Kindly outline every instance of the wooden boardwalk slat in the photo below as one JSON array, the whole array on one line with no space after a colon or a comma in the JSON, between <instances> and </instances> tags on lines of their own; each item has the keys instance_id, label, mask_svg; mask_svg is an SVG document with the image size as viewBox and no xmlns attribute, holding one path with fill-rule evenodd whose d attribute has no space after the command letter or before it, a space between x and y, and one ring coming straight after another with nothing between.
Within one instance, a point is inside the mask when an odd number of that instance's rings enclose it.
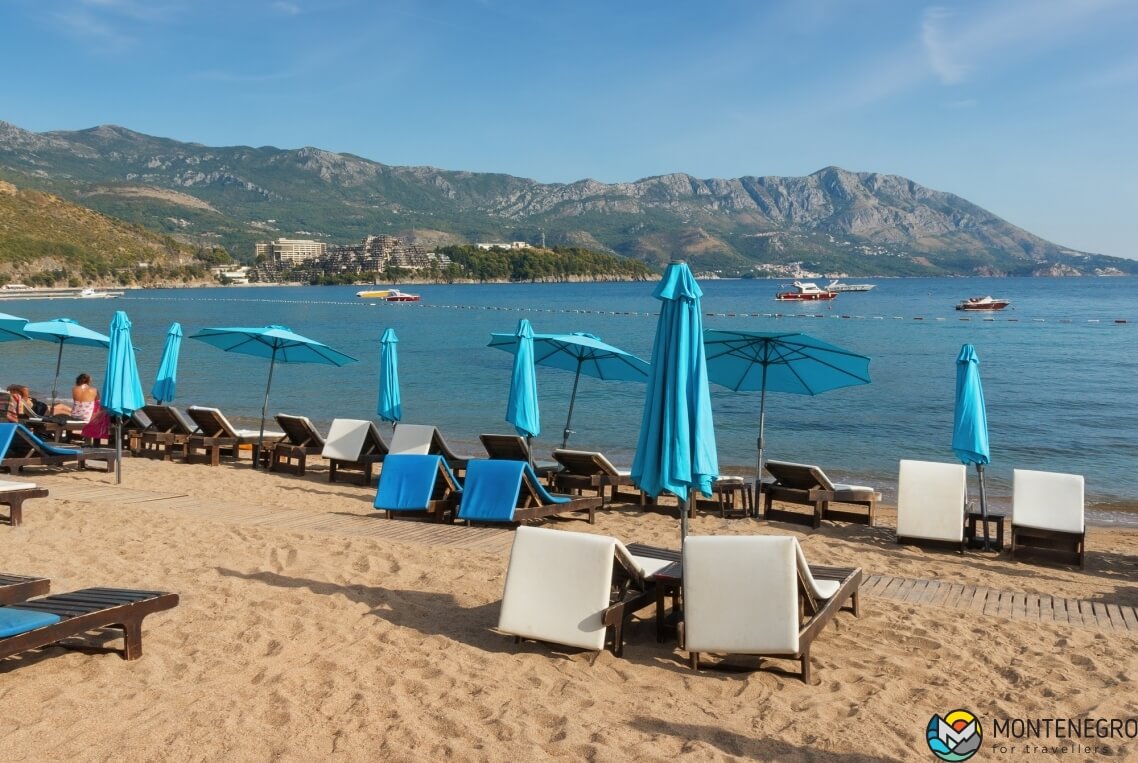
<instances>
[{"instance_id":1,"label":"wooden boardwalk slat","mask_svg":"<svg viewBox=\"0 0 1138 763\"><path fill-rule=\"evenodd\" d=\"M1036 594L1027 594L1025 600L1025 615L1027 619L1034 621L1040 621L1040 596Z\"/></svg>"},{"instance_id":2,"label":"wooden boardwalk slat","mask_svg":"<svg viewBox=\"0 0 1138 763\"><path fill-rule=\"evenodd\" d=\"M1138 632L1138 612L1136 612L1134 607L1128 606L1122 606L1120 608L1124 623L1128 631L1134 632Z\"/></svg>"}]
</instances>

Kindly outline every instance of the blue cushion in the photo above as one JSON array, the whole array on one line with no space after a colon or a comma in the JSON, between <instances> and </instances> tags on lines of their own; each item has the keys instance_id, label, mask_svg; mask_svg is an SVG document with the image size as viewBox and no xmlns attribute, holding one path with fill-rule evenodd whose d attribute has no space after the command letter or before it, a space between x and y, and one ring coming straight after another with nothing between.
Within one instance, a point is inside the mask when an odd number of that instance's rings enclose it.
<instances>
[{"instance_id":1,"label":"blue cushion","mask_svg":"<svg viewBox=\"0 0 1138 763\"><path fill-rule=\"evenodd\" d=\"M560 504L571 502L572 498L568 496L551 494L547 491L531 465L526 463L526 473L535 489L534 491L537 499L541 505Z\"/></svg>"},{"instance_id":2,"label":"blue cushion","mask_svg":"<svg viewBox=\"0 0 1138 763\"><path fill-rule=\"evenodd\" d=\"M388 454L383 462L374 507L381 510L414 511L425 511L432 495L442 456L437 455L409 454Z\"/></svg>"},{"instance_id":3,"label":"blue cushion","mask_svg":"<svg viewBox=\"0 0 1138 763\"><path fill-rule=\"evenodd\" d=\"M467 520L508 522L513 521L514 511L517 505L523 474L529 464L521 461L475 459L468 462L458 518Z\"/></svg>"},{"instance_id":4,"label":"blue cushion","mask_svg":"<svg viewBox=\"0 0 1138 763\"><path fill-rule=\"evenodd\" d=\"M0 425L0 462L6 457L7 451L15 435L17 425L12 423L4 423Z\"/></svg>"},{"instance_id":5,"label":"blue cushion","mask_svg":"<svg viewBox=\"0 0 1138 763\"><path fill-rule=\"evenodd\" d=\"M0 607L0 637L8 637L57 623L61 620L60 616L53 614L34 610L22 609L15 607Z\"/></svg>"},{"instance_id":6,"label":"blue cushion","mask_svg":"<svg viewBox=\"0 0 1138 763\"><path fill-rule=\"evenodd\" d=\"M34 433L22 425L17 425L24 433L36 446L40 450L50 455L61 456L80 455L81 451L77 449L59 447L50 443L43 441Z\"/></svg>"}]
</instances>

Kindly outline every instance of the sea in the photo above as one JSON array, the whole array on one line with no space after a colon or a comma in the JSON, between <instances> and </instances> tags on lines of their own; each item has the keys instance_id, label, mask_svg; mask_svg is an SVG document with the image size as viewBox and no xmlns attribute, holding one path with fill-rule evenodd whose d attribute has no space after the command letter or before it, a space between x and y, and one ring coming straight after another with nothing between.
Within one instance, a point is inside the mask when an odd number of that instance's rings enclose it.
<instances>
[{"instance_id":1,"label":"sea","mask_svg":"<svg viewBox=\"0 0 1138 763\"><path fill-rule=\"evenodd\" d=\"M871 292L842 294L832 302L801 304L774 301L782 283L774 280L702 280L704 328L802 332L870 357L872 383L812 396L769 393L766 406L765 458L818 464L836 481L875 486L892 502L901 458L950 462L956 357L965 342L976 347L987 405L991 456L985 475L989 509L1009 508L1013 468L1084 474L1089 522L1138 525L1138 277L848 279L877 285ZM404 422L436 425L458 452L481 454L478 434L512 432L504 418L513 356L488 346L491 332L512 332L523 317L540 333L583 331L649 361L659 308L651 282L601 283L420 285L402 288L422 295L422 302L393 304L355 297L358 287L276 286L128 290L121 299L5 300L0 309L36 321L66 316L105 334L116 309L128 312L144 391L153 385L168 327L177 320L184 331L174 405L218 406L239 426L258 426L269 369L268 360L228 353L189 337L204 327L283 325L359 359L347 367L278 363L273 374L268 412L306 415L323 429L336 417L376 419L380 335L390 327L396 334ZM603 450L617 466L632 463L646 385L583 378L579 384L568 447ZM759 396L711 386L720 473L755 474ZM0 384L23 383L44 398L50 395L58 349L43 341L0 343ZM538 368L542 430L533 445L541 459L562 443L574 374L557 369ZM105 350L65 345L59 387L65 398L77 373L88 372L98 386L104 373ZM961 299L986 295L1009 299L1012 307L997 313L961 313L953 308ZM970 470L969 494L978 495L975 472Z\"/></svg>"}]
</instances>

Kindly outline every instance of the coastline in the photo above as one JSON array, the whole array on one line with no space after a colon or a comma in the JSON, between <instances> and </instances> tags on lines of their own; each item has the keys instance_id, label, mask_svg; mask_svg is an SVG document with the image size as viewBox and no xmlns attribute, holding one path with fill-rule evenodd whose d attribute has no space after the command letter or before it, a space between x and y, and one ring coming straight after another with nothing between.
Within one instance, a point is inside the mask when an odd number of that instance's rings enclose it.
<instances>
[{"instance_id":1,"label":"coastline","mask_svg":"<svg viewBox=\"0 0 1138 763\"><path fill-rule=\"evenodd\" d=\"M889 510L878 528L827 522L818 530L700 512L692 521L693 534L789 534L798 537L811 564L859 565L867 576L940 581L943 587L1023 594L1024 598L995 599L972 612L866 589L859 618L843 612L824 629L812 647L813 685L804 685L790 661L731 656L728 670L691 670L673 638L657 643L651 607L629 622L624 657L514 639L495 630L512 533L384 519L370 507L376 488L330 483L318 458L303 478L251 470L248 461L214 467L136 458L124 463L122 487L95 471L26 474L53 494L25 505L25 524L8 529L0 555L6 572L49 576L57 593L97 585L179 592L181 605L146 619L140 661L54 648L4 661L6 697L20 717L0 726L0 756L17 761L47 748L59 759L97 759L125 753L133 759L393 759L530 760L542 758L640 759L910 760L924 755L924 729L931 715L962 706L985 720L985 744L998 741L990 723L995 717L1138 717L1138 697L1124 688L1138 663L1136 634L1107 612L1138 604L1133 572L1138 553L1138 531L1090 529L1087 567L1008 561L1006 554L955 553L895 544ZM626 504L601 512L596 523L550 520L544 526L670 547L679 543L677 518ZM1087 616L1065 615L1062 622L1017 607L1045 596L1049 602L1088 602ZM1126 759L1138 751L1135 740L1113 740L1113 758Z\"/></svg>"}]
</instances>

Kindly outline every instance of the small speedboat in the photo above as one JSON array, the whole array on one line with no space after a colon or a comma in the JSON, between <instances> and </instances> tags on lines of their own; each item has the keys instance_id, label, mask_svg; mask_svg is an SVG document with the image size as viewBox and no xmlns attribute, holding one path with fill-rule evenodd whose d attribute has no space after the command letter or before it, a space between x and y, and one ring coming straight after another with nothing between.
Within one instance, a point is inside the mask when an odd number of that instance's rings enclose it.
<instances>
[{"instance_id":1,"label":"small speedboat","mask_svg":"<svg viewBox=\"0 0 1138 763\"><path fill-rule=\"evenodd\" d=\"M826 285L825 290L833 292L867 292L875 288L875 284L846 284L837 279L833 279Z\"/></svg>"},{"instance_id":2,"label":"small speedboat","mask_svg":"<svg viewBox=\"0 0 1138 763\"><path fill-rule=\"evenodd\" d=\"M416 302L421 300L420 295L406 293L396 289L386 289L382 290L364 290L357 292L357 297L362 298L378 299L389 302Z\"/></svg>"},{"instance_id":3,"label":"small speedboat","mask_svg":"<svg viewBox=\"0 0 1138 763\"><path fill-rule=\"evenodd\" d=\"M1004 309L1010 305L1010 300L994 298L990 296L982 296L978 297L972 297L958 303L955 307L956 310L963 311L999 311Z\"/></svg>"},{"instance_id":4,"label":"small speedboat","mask_svg":"<svg viewBox=\"0 0 1138 763\"><path fill-rule=\"evenodd\" d=\"M815 283L794 281L792 287L783 287L793 289L793 291L776 292L775 299L781 301L816 301L831 300L837 297L837 293L832 291L819 288Z\"/></svg>"}]
</instances>

